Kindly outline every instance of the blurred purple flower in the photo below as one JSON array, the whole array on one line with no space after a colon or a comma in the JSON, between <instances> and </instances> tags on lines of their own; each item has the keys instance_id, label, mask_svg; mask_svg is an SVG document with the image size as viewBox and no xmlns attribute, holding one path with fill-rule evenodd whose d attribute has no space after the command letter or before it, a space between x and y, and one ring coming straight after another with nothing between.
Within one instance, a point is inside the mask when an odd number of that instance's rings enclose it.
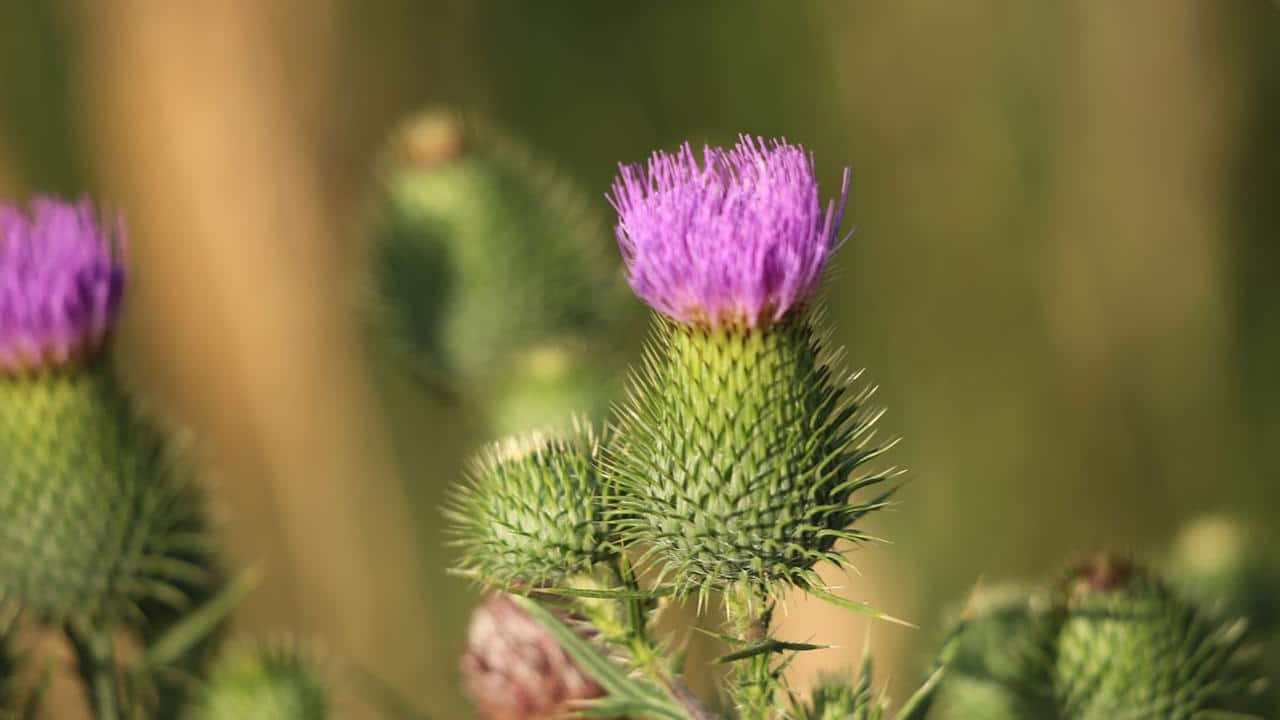
<instances>
[{"instance_id":1,"label":"blurred purple flower","mask_svg":"<svg viewBox=\"0 0 1280 720\"><path fill-rule=\"evenodd\" d=\"M36 368L65 365L98 349L116 319L126 277L118 252L123 240L123 226L118 220L112 230L99 223L91 204L86 199L74 204L43 197L32 200L29 213L13 205L0 203L0 373L19 374Z\"/></svg>"},{"instance_id":2,"label":"blurred purple flower","mask_svg":"<svg viewBox=\"0 0 1280 720\"><path fill-rule=\"evenodd\" d=\"M829 256L837 244L836 234L847 202L850 174L846 168L839 197L822 209L811 156L801 147L782 140L769 141L744 135L732 149L704 147L701 165L687 142L676 153L655 152L646 164L622 165L608 197L619 216L616 233L632 289L651 307L682 323L715 327L759 327L780 320L815 291Z\"/></svg>"}]
</instances>

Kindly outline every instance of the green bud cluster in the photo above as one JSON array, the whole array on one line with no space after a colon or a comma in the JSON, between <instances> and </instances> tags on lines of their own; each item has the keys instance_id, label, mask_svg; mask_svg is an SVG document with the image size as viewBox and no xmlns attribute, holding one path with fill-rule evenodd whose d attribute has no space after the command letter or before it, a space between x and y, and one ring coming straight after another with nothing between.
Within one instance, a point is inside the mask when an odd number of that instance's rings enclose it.
<instances>
[{"instance_id":1,"label":"green bud cluster","mask_svg":"<svg viewBox=\"0 0 1280 720\"><path fill-rule=\"evenodd\" d=\"M474 463L467 482L456 493L448 511L463 554L459 567L462 571L489 584L502 587L538 587L586 572L616 552L605 529L605 491L597 468L601 441L587 425L579 423L573 430L561 433L532 433L491 445Z\"/></svg>"},{"instance_id":2,"label":"green bud cluster","mask_svg":"<svg viewBox=\"0 0 1280 720\"><path fill-rule=\"evenodd\" d=\"M54 369L35 376L0 377L0 591L45 621L142 622L147 606L185 607L191 589L206 581L212 551L204 514L203 497L191 481L173 446L151 421L142 416L103 361L84 368Z\"/></svg>"},{"instance_id":3,"label":"green bud cluster","mask_svg":"<svg viewBox=\"0 0 1280 720\"><path fill-rule=\"evenodd\" d=\"M875 443L871 429L879 414L865 408L870 391L848 392L852 378L838 374L838 357L828 357L814 316L797 314L766 330L693 327L660 320L640 368L633 376L629 402L622 412L618 440L609 451L609 475L620 491L613 525L627 544L643 548L647 558L680 593L717 591L741 584L771 593L785 585L808 587L816 582L812 570L818 562L844 563L836 541L858 542L868 538L851 526L865 514L886 504L890 490L861 499L863 492L892 478L893 471L857 471L888 446Z\"/></svg>"},{"instance_id":4,"label":"green bud cluster","mask_svg":"<svg viewBox=\"0 0 1280 720\"><path fill-rule=\"evenodd\" d=\"M291 642L262 643L248 642L231 648L215 663L197 703L189 714L190 720L323 720L329 717L332 709L322 666L313 654Z\"/></svg>"},{"instance_id":5,"label":"green bud cluster","mask_svg":"<svg viewBox=\"0 0 1280 720\"><path fill-rule=\"evenodd\" d=\"M938 700L937 718L1098 720L1116 718L1183 720L1212 717L1268 717L1269 702L1242 618L1222 623L1203 612L1150 573L1122 560L1104 556L1072 569L1049 593L1007 594L997 603L988 603L963 621L956 632L960 642Z\"/></svg>"},{"instance_id":6,"label":"green bud cluster","mask_svg":"<svg viewBox=\"0 0 1280 720\"><path fill-rule=\"evenodd\" d=\"M1059 633L1053 678L1058 701L1066 717L1095 719L1128 716L1190 720L1212 711L1242 713L1252 709L1247 701L1264 689L1256 670L1248 661L1246 623L1242 620L1221 625L1174 594L1163 582L1127 564L1103 560L1072 571L1065 584L1067 614Z\"/></svg>"},{"instance_id":7,"label":"green bud cluster","mask_svg":"<svg viewBox=\"0 0 1280 720\"><path fill-rule=\"evenodd\" d=\"M659 314L604 443L583 427L517 436L483 452L447 510L461 555L456 569L488 586L528 595L509 599L524 622L537 623L536 654L518 650L479 612L488 641L465 664L478 687L509 687L516 702L556 694L558 677L528 658L557 656L594 683L583 716L707 719L714 716L688 692L682 654L655 637L656 613L693 597L699 612L716 602L726 622L711 634L725 645L724 701L738 720L885 720L890 704L873 685L869 660L854 678L823 678L805 698L789 690L784 674L794 654L825 647L773 637L772 618L784 594L797 590L874 617L889 617L827 591L815 570L822 562L843 567L848 548L873 539L862 521L891 502L898 471L873 462L893 444L876 439L872 391L844 370L809 302L841 217L832 204L817 240L780 231L807 228L808 184L792 197L769 183L787 176L792 147L744 138L733 152L707 150L704 168L687 145L676 154L656 153L647 166L624 167L611 198L620 214L618 233L632 286ZM478 379L491 370L501 376L485 386L494 426L515 431L546 424L580 409L595 412L610 392L587 341L606 324L606 276L547 207L500 158L437 131L425 171L398 176L392 195L415 239L383 243L382 289L394 310L396 290L434 282L438 297L419 295L398 304L402 337L446 372ZM1201 597L1179 591L1129 564L1106 558L1077 567L1049 588L988 590L975 596L955 624L932 674L896 713L897 720L1206 720L1211 717L1264 717L1269 708L1243 621L1203 611ZM1225 595L1257 563L1246 557L1213 576ZM809 241L815 262L803 263L794 246ZM1223 605L1231 609L1266 616L1265 606ZM473 692L486 709L488 691Z\"/></svg>"}]
</instances>

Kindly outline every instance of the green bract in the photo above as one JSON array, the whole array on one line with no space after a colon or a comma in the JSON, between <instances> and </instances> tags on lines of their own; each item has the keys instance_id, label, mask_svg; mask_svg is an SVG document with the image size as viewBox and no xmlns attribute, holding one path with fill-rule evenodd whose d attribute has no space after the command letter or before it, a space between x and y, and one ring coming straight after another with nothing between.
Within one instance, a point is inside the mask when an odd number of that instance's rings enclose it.
<instances>
[{"instance_id":1,"label":"green bract","mask_svg":"<svg viewBox=\"0 0 1280 720\"><path fill-rule=\"evenodd\" d=\"M464 554L459 569L489 584L499 586L542 586L585 571L614 553L603 524L605 498L596 465L599 441L589 429L581 425L563 434L534 433L496 443L480 455L448 512Z\"/></svg>"},{"instance_id":2,"label":"green bract","mask_svg":"<svg viewBox=\"0 0 1280 720\"><path fill-rule=\"evenodd\" d=\"M1205 717L1212 711L1250 713L1261 687L1256 668L1246 661L1244 621L1219 625L1179 598L1160 581L1124 563L1104 558L1073 572L1066 582L1067 615L1058 638L1058 655L1054 673L1054 685L1063 717L1075 720L1099 720L1123 717L1183 720Z\"/></svg>"},{"instance_id":3,"label":"green bract","mask_svg":"<svg viewBox=\"0 0 1280 720\"><path fill-rule=\"evenodd\" d=\"M88 367L51 370L36 375L0 378L0 593L48 621L71 619L95 623L140 619L147 608L162 604L180 608L189 602L188 591L206 580L210 549L202 498L158 428L141 417L102 361Z\"/></svg>"},{"instance_id":4,"label":"green bract","mask_svg":"<svg viewBox=\"0 0 1280 720\"><path fill-rule=\"evenodd\" d=\"M305 651L291 644L245 644L230 651L215 664L203 693L190 716L192 720L322 720L330 716L330 701L321 670L315 660Z\"/></svg>"},{"instance_id":5,"label":"green bract","mask_svg":"<svg viewBox=\"0 0 1280 720\"><path fill-rule=\"evenodd\" d=\"M878 415L863 408L871 390L849 393L850 380L833 367L838 358L826 358L811 315L795 313L767 329L706 329L659 320L641 367L633 376L629 402L621 412L619 436L610 453L609 468L620 495L613 521L621 538L644 549L646 561L659 567L661 580L674 584L677 593L705 592L740 583L771 594L779 583L804 587L814 583L813 566L820 561L843 562L835 547L837 540L861 541L867 536L850 526L865 514L884 505L890 492L857 500L858 492L888 480L892 471L854 472L888 447L873 443L871 428Z\"/></svg>"}]
</instances>

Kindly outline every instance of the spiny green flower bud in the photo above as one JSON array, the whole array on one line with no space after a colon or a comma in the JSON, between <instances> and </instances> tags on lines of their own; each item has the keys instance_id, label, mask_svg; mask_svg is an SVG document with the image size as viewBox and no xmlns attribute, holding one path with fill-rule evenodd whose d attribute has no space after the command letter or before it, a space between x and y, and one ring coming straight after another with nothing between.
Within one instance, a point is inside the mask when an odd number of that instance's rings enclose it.
<instances>
[{"instance_id":1,"label":"spiny green flower bud","mask_svg":"<svg viewBox=\"0 0 1280 720\"><path fill-rule=\"evenodd\" d=\"M681 593L725 588L738 582L770 592L778 582L805 587L814 582L812 567L820 561L844 562L836 540L861 541L865 536L851 526L866 513L884 505L885 495L855 502L854 494L888 479L892 472L854 472L886 447L872 443L871 428L878 415L863 409L870 392L848 393L850 378L840 376L825 355L811 315L796 313L764 330L733 326L713 328L659 321L641 369L634 374L630 403L622 412L618 440L610 450L610 473L620 488L616 523L621 537L646 549L647 557Z\"/></svg>"},{"instance_id":2,"label":"spiny green flower bud","mask_svg":"<svg viewBox=\"0 0 1280 720\"><path fill-rule=\"evenodd\" d=\"M313 654L291 642L243 643L229 650L214 666L203 693L190 714L191 720L322 720L330 716L331 703L322 668Z\"/></svg>"},{"instance_id":3,"label":"spiny green flower bud","mask_svg":"<svg viewBox=\"0 0 1280 720\"><path fill-rule=\"evenodd\" d=\"M980 588L969 600L954 630L954 645L932 717L941 720L967 720L978 718L989 720L1035 720L1056 717L1051 681L1058 617L1043 594L1012 587Z\"/></svg>"},{"instance_id":4,"label":"spiny green flower bud","mask_svg":"<svg viewBox=\"0 0 1280 720\"><path fill-rule=\"evenodd\" d=\"M463 554L459 569L495 586L541 586L575 574L589 572L593 566L614 553L604 529L604 497L596 462L601 442L585 423L577 423L573 429L564 433L532 433L493 444L474 462L470 475L447 512Z\"/></svg>"},{"instance_id":5,"label":"spiny green flower bud","mask_svg":"<svg viewBox=\"0 0 1280 720\"><path fill-rule=\"evenodd\" d=\"M574 185L519 143L481 122L465 123L450 113L432 112L410 120L394 140L382 173L383 190L372 260L379 318L391 339L416 368L483 387L515 351L550 338L567 335L594 338L617 319L621 285L616 262L607 256L607 233L589 201Z\"/></svg>"},{"instance_id":6,"label":"spiny green flower bud","mask_svg":"<svg viewBox=\"0 0 1280 720\"><path fill-rule=\"evenodd\" d=\"M172 446L154 424L141 416L103 358L88 364L52 368L20 376L0 377L0 592L46 620L141 621L144 605L186 606L187 588L205 581L210 547L202 498Z\"/></svg>"},{"instance_id":7,"label":"spiny green flower bud","mask_svg":"<svg viewBox=\"0 0 1280 720\"><path fill-rule=\"evenodd\" d=\"M1244 650L1246 641L1244 621L1219 625L1176 596L1163 583L1125 560L1104 556L1082 564L1070 572L1063 583L1066 616L1058 640L1058 655L1053 677L1060 708L1065 718L1099 720L1123 717L1180 720L1207 717L1210 712L1249 712L1257 709L1258 696L1263 687Z\"/></svg>"}]
</instances>

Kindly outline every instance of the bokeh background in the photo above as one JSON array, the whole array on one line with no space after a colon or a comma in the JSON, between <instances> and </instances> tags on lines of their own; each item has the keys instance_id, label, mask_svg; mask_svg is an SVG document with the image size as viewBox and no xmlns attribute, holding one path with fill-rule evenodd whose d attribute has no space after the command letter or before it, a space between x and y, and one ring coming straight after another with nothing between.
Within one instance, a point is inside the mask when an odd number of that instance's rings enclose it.
<instances>
[{"instance_id":1,"label":"bokeh background","mask_svg":"<svg viewBox=\"0 0 1280 720\"><path fill-rule=\"evenodd\" d=\"M607 212L603 196L617 164L684 140L730 142L739 131L787 137L811 147L829 189L845 163L854 167L853 237L841 252L828 292L837 338L880 386L887 430L905 438L895 453L912 478L896 511L875 521L892 545L861 551L844 591L921 625L915 632L879 623L869 632L897 691L914 681L942 631L942 617L979 581L1043 577L1075 553L1100 548L1157 554L1181 524L1207 511L1233 512L1265 525L1280 521L1280 6L1263 0L1157 0L1014 3L993 1L612 3L379 0L219 0L215 2L0 0L0 197L88 193L128 216L134 273L124 337L134 373L159 407L198 435L230 555L263 568L268 579L238 617L242 631L307 635L387 681L437 717L461 716L455 666L473 590L448 576L437 505L470 449L488 438L474 418L437 399L392 390L368 355L350 297L365 267L367 205L375 156L402 119L428 106L479 112L551 158ZM849 663L862 648L866 624L810 602L790 602L785 633L834 641L849 649L805 656L795 679ZM638 322L617 344L634 348L644 330Z\"/></svg>"}]
</instances>

